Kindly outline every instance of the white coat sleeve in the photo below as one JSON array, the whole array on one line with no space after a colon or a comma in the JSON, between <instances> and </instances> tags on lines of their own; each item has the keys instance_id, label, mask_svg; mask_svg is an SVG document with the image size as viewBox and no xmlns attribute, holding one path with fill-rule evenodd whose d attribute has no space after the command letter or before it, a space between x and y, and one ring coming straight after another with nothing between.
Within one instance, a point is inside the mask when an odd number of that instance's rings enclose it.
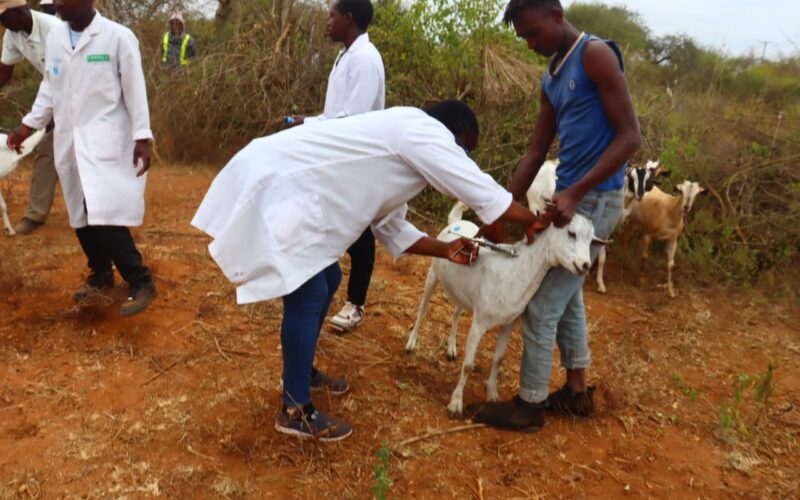
<instances>
[{"instance_id":1,"label":"white coat sleeve","mask_svg":"<svg viewBox=\"0 0 800 500\"><path fill-rule=\"evenodd\" d=\"M150 126L150 120L145 80L142 68L141 57L138 40L132 32L126 29L121 37L118 52L119 70L121 81L123 99L131 119L133 136L132 141L153 139L153 135Z\"/></svg>"},{"instance_id":2,"label":"white coat sleeve","mask_svg":"<svg viewBox=\"0 0 800 500\"><path fill-rule=\"evenodd\" d=\"M9 66L16 65L24 60L24 56L17 46L12 41L12 31L6 31L3 37L2 52L0 52L0 63Z\"/></svg>"},{"instance_id":3,"label":"white coat sleeve","mask_svg":"<svg viewBox=\"0 0 800 500\"><path fill-rule=\"evenodd\" d=\"M405 219L409 207L405 204L379 220L373 221L371 228L374 235L390 252L394 258L398 258L411 246L427 234L419 230Z\"/></svg>"},{"instance_id":4,"label":"white coat sleeve","mask_svg":"<svg viewBox=\"0 0 800 500\"><path fill-rule=\"evenodd\" d=\"M22 119L22 123L31 128L37 130L43 129L51 122L53 115L53 101L51 88L49 80L49 71L46 71L35 100L31 111Z\"/></svg>"},{"instance_id":5,"label":"white coat sleeve","mask_svg":"<svg viewBox=\"0 0 800 500\"><path fill-rule=\"evenodd\" d=\"M431 120L416 126L405 134L398 144L398 152L410 166L422 175L430 185L442 193L458 199L474 210L483 223L490 224L496 221L511 205L513 195L497 184L492 177L482 171L456 143L454 137L443 125Z\"/></svg>"}]
</instances>

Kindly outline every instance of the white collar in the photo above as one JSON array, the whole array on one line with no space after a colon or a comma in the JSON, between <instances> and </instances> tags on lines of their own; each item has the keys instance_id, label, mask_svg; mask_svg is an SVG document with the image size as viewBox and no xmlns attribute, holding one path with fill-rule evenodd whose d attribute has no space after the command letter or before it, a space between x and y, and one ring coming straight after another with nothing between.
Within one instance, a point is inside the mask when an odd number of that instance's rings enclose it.
<instances>
[{"instance_id":1,"label":"white collar","mask_svg":"<svg viewBox=\"0 0 800 500\"><path fill-rule=\"evenodd\" d=\"M365 32L354 40L350 47L345 50L347 51L355 51L369 43L369 38L368 33Z\"/></svg>"},{"instance_id":2,"label":"white collar","mask_svg":"<svg viewBox=\"0 0 800 500\"><path fill-rule=\"evenodd\" d=\"M37 41L39 37L41 28L36 15L36 12L32 10L31 12L32 24L30 35L27 35L27 41Z\"/></svg>"},{"instance_id":3,"label":"white collar","mask_svg":"<svg viewBox=\"0 0 800 500\"><path fill-rule=\"evenodd\" d=\"M568 51L559 63L552 73L553 77L557 76L560 71L566 62L578 46L587 33L582 32L572 45Z\"/></svg>"}]
</instances>

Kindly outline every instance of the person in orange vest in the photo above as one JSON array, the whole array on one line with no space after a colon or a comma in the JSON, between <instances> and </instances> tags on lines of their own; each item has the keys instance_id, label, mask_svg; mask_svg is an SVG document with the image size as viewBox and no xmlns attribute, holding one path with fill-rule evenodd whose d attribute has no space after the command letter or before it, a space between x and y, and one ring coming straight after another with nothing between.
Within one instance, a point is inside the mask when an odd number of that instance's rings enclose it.
<instances>
[{"instance_id":1,"label":"person in orange vest","mask_svg":"<svg viewBox=\"0 0 800 500\"><path fill-rule=\"evenodd\" d=\"M166 70L172 70L187 66L197 55L197 47L194 38L185 32L185 23L181 14L177 12L171 16L169 22L170 30L163 35L161 45L162 67Z\"/></svg>"}]
</instances>

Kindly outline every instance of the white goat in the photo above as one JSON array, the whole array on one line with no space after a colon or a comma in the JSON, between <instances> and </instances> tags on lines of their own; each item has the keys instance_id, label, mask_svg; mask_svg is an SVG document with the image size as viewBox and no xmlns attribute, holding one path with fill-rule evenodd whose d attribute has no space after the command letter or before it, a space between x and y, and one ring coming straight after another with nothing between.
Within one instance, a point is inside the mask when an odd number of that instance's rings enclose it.
<instances>
[{"instance_id":1,"label":"white goat","mask_svg":"<svg viewBox=\"0 0 800 500\"><path fill-rule=\"evenodd\" d=\"M556 171L559 163L558 159L554 160L548 160L543 163L537 175L526 193L529 208L533 213L538 214L544 213L555 192L557 177Z\"/></svg>"},{"instance_id":2,"label":"white goat","mask_svg":"<svg viewBox=\"0 0 800 500\"><path fill-rule=\"evenodd\" d=\"M463 415L463 389L472 369L478 345L485 332L496 325L501 326L490 374L486 385L487 399L498 401L497 374L515 321L520 316L540 285L550 268L561 265L576 274L586 274L590 268L590 245L595 239L592 224L584 217L576 216L568 225L560 229L552 226L540 233L533 244L527 246L523 240L512 247L519 253L516 259L483 248L477 263L468 268L440 259L434 259L426 279L424 295L418 311L417 319L406 347L407 352L413 352L416 345L420 325L436 283L441 282L447 295L456 305L448 351L448 356L455 357L455 337L458 319L463 309L473 310L473 318L467 341L465 356L458 384L452 394L448 409L451 418ZM467 221L451 221L439 235L439 240L450 241L459 237L452 232L465 236L475 236L478 226ZM451 217L458 213L454 208Z\"/></svg>"},{"instance_id":3,"label":"white goat","mask_svg":"<svg viewBox=\"0 0 800 500\"><path fill-rule=\"evenodd\" d=\"M551 200L556 188L556 170L560 160L546 160L542 165L536 177L526 193L529 209L535 214L543 214ZM476 225L468 221L462 221L463 213L470 208L462 202L458 200L451 210L447 219L448 227L457 229L452 231L468 237L474 237L478 230ZM456 306L453 319L451 333L448 339L447 352L447 358L454 361L457 356L457 328L462 309ZM414 349L421 319L419 315L406 349L410 354ZM457 238L451 234L439 234L439 239L451 241ZM432 267L428 273L429 279L433 279L435 285L435 275Z\"/></svg>"},{"instance_id":4,"label":"white goat","mask_svg":"<svg viewBox=\"0 0 800 500\"><path fill-rule=\"evenodd\" d=\"M23 154L19 155L14 151L10 150L6 145L7 139L7 134L0 132L0 180L8 176L17 166L22 158L34 150L44 135L44 131L37 131L23 143ZM8 215L7 206L0 190L0 214L6 234L11 236L16 234L10 222Z\"/></svg>"},{"instance_id":5,"label":"white goat","mask_svg":"<svg viewBox=\"0 0 800 500\"><path fill-rule=\"evenodd\" d=\"M622 225L627 220L637 203L641 201L647 192L650 192L655 186L655 182L658 176L664 173L659 166L659 161L647 161L646 167L633 167L629 169L626 175L623 214L619 224ZM598 252L597 279L598 291L605 294L607 291L604 281L604 269L607 257L607 249L604 245Z\"/></svg>"},{"instance_id":6,"label":"white goat","mask_svg":"<svg viewBox=\"0 0 800 500\"><path fill-rule=\"evenodd\" d=\"M649 247L652 239L667 242L668 275L666 287L671 298L676 296L672 280L672 273L674 266L674 259L677 247L677 241L684 227L684 217L691 209L697 196L707 191L697 183L686 180L675 188L680 194L674 196L668 195L655 186L633 209L630 216L632 225L640 226L644 232L641 257L640 276L649 252Z\"/></svg>"}]
</instances>

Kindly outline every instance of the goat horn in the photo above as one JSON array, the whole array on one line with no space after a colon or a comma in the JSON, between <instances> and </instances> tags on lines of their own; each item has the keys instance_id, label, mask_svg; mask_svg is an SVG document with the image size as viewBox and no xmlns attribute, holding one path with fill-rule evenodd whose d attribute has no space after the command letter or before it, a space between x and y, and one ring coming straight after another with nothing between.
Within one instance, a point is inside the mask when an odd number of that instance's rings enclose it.
<instances>
[{"instance_id":1,"label":"goat horn","mask_svg":"<svg viewBox=\"0 0 800 500\"><path fill-rule=\"evenodd\" d=\"M604 240L594 236L591 242L593 244L603 245L606 246L612 244L614 240Z\"/></svg>"}]
</instances>

